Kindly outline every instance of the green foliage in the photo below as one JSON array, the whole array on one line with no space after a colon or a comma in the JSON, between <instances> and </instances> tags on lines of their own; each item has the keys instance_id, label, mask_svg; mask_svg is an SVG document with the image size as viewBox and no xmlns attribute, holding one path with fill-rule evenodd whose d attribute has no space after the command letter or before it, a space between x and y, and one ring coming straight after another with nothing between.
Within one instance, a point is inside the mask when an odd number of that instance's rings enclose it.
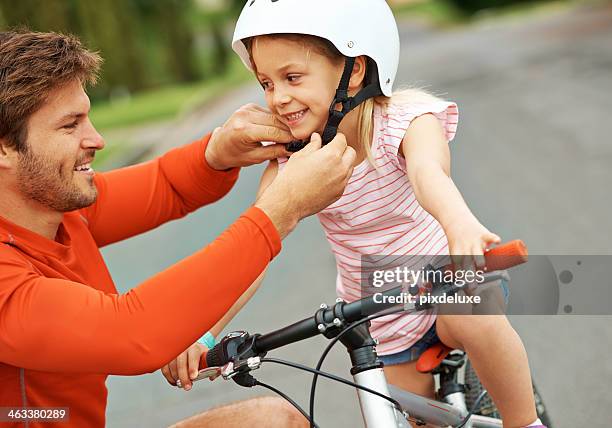
<instances>
[{"instance_id":1,"label":"green foliage","mask_svg":"<svg viewBox=\"0 0 612 428\"><path fill-rule=\"evenodd\" d=\"M106 98L117 93L134 92L168 83L199 81L203 76L195 44L197 34L191 17L195 9L194 0L17 0L0 0L1 27L25 27L38 31L54 31L74 34L80 37L90 49L100 52L105 60L99 85L91 91L93 99ZM205 32L209 29L198 29Z\"/></svg>"},{"instance_id":2,"label":"green foliage","mask_svg":"<svg viewBox=\"0 0 612 428\"><path fill-rule=\"evenodd\" d=\"M473 14L481 10L488 9L493 9L512 6L512 5L537 3L537 0L448 0L460 10L469 15Z\"/></svg>"},{"instance_id":3,"label":"green foliage","mask_svg":"<svg viewBox=\"0 0 612 428\"><path fill-rule=\"evenodd\" d=\"M155 89L141 92L131 97L113 101L101 101L93 104L90 116L93 124L101 131L131 126L154 121L172 119L182 112L188 111L212 99L238 84L247 81L251 75L237 58L231 62L228 72L217 77L194 83L168 85Z\"/></svg>"},{"instance_id":4,"label":"green foliage","mask_svg":"<svg viewBox=\"0 0 612 428\"><path fill-rule=\"evenodd\" d=\"M411 2L392 7L396 16L401 16L406 15L423 17L430 21L440 25L451 25L465 21L465 14L460 11L450 0L425 0L423 1Z\"/></svg>"},{"instance_id":5,"label":"green foliage","mask_svg":"<svg viewBox=\"0 0 612 428\"><path fill-rule=\"evenodd\" d=\"M512 14L520 14L544 7L550 4L559 5L577 2L598 1L596 0L423 0L405 3L393 6L394 13L398 16L417 16L422 17L438 25L449 26L468 23L484 17L501 16Z\"/></svg>"}]
</instances>

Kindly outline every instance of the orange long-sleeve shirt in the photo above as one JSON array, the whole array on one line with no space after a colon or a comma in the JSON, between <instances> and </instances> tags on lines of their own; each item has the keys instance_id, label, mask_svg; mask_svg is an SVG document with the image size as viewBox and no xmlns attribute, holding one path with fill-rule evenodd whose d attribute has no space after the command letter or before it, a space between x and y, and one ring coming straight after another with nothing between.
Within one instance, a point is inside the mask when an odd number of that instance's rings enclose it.
<instances>
[{"instance_id":1,"label":"orange long-sleeve shirt","mask_svg":"<svg viewBox=\"0 0 612 428\"><path fill-rule=\"evenodd\" d=\"M146 281L126 294L119 296L98 248L149 230L167 221L181 217L224 196L237 180L238 170L223 172L213 170L205 163L204 152L208 138L174 150L155 161L95 176L99 197L91 207L65 215L55 240L49 240L0 217L0 407L70 407L69 423L29 423L28 427L104 427L107 392L105 382L107 375L135 375L155 371L178 355L219 320L280 250L279 235L268 217L256 208L249 209L215 241L203 249ZM23 427L25 423L19 422L0 426Z\"/></svg>"}]
</instances>

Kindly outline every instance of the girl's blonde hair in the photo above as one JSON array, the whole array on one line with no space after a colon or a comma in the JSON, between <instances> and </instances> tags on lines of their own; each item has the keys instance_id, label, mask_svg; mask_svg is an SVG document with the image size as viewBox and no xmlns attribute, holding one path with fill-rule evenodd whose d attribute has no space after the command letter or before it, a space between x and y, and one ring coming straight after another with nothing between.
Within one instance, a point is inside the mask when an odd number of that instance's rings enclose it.
<instances>
[{"instance_id":1,"label":"girl's blonde hair","mask_svg":"<svg viewBox=\"0 0 612 428\"><path fill-rule=\"evenodd\" d=\"M427 103L441 100L437 97L420 88L405 88L393 93L391 97L383 96L368 99L358 106L358 145L364 148L368 161L376 168L376 164L371 149L371 142L373 127L373 114L375 105L381 106L384 112L390 104L401 105L412 103ZM316 36L299 34L273 34L271 35L259 36L246 39L243 42L248 52L252 68L257 73L256 65L253 58L253 48L258 37L280 38L300 43L307 49L307 55L312 50L327 58L336 65L343 63L345 58L330 41ZM371 68L376 65L371 59L367 58L367 68L364 82L368 82Z\"/></svg>"}]
</instances>

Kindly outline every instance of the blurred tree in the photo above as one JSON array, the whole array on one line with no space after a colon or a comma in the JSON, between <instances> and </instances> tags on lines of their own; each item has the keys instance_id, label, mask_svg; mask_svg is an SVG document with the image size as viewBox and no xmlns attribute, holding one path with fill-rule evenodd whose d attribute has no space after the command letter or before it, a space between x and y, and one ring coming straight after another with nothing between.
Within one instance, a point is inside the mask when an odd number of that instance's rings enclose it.
<instances>
[{"instance_id":1,"label":"blurred tree","mask_svg":"<svg viewBox=\"0 0 612 428\"><path fill-rule=\"evenodd\" d=\"M215 20L211 25L211 30L214 48L213 55L213 64L212 71L216 74L224 73L227 69L229 62L229 44L224 35L225 21Z\"/></svg>"},{"instance_id":2,"label":"blurred tree","mask_svg":"<svg viewBox=\"0 0 612 428\"><path fill-rule=\"evenodd\" d=\"M211 53L210 63L207 68L214 74L217 75L224 73L227 69L229 63L230 51L230 43L225 34L230 24L233 24L232 15L228 7L228 3L221 3L214 6L207 6L203 14L203 19L206 31L210 37Z\"/></svg>"},{"instance_id":3,"label":"blurred tree","mask_svg":"<svg viewBox=\"0 0 612 428\"><path fill-rule=\"evenodd\" d=\"M7 0L0 0L0 6L7 25L15 26L22 25L32 28L41 29L52 29L62 32L71 32L74 21L74 0L47 0L44 4L44 13L35 13L35 11L41 11L42 2L35 0L22 0L18 2Z\"/></svg>"},{"instance_id":4,"label":"blurred tree","mask_svg":"<svg viewBox=\"0 0 612 428\"><path fill-rule=\"evenodd\" d=\"M234 15L236 20L245 5L247 0L230 0L229 5L230 3L230 12L233 17Z\"/></svg>"},{"instance_id":5,"label":"blurred tree","mask_svg":"<svg viewBox=\"0 0 612 428\"><path fill-rule=\"evenodd\" d=\"M189 0L157 0L148 4L140 0L141 7L145 8L151 19L151 23L157 31L157 35L161 38L160 42L164 47L166 68L171 71L177 81L190 82L200 79L201 74L196 61L193 26L188 18L194 11L193 1Z\"/></svg>"},{"instance_id":6,"label":"blurred tree","mask_svg":"<svg viewBox=\"0 0 612 428\"><path fill-rule=\"evenodd\" d=\"M115 90L122 88L134 91L147 87L149 82L144 71L146 64L146 57L138 41L138 17L131 3L120 0L99 0L95 2L76 0L80 34L86 41L89 47L100 51L105 60L103 80L99 89L108 94Z\"/></svg>"},{"instance_id":7,"label":"blurred tree","mask_svg":"<svg viewBox=\"0 0 612 428\"><path fill-rule=\"evenodd\" d=\"M93 96L106 96L118 92L130 92L165 83L193 81L201 77L194 47L194 26L189 17L193 10L193 0L101 0L95 1L73 0L0 0L1 28L24 26L37 31L56 31L75 34L82 38L89 48L100 51L105 60L101 82L93 92Z\"/></svg>"},{"instance_id":8,"label":"blurred tree","mask_svg":"<svg viewBox=\"0 0 612 428\"><path fill-rule=\"evenodd\" d=\"M480 10L491 8L495 8L507 6L517 3L524 3L530 1L532 2L534 0L448 0L458 8L468 14L472 14Z\"/></svg>"}]
</instances>

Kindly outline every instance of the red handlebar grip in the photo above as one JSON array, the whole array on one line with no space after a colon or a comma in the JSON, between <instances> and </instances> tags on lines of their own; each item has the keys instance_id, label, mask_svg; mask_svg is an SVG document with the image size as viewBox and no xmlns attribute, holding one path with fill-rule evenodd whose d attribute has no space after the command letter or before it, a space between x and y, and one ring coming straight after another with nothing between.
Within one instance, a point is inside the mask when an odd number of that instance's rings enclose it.
<instances>
[{"instance_id":1,"label":"red handlebar grip","mask_svg":"<svg viewBox=\"0 0 612 428\"><path fill-rule=\"evenodd\" d=\"M527 248L522 240L514 240L504 244L500 245L485 252L485 259L487 271L503 270L527 262L528 256L528 252Z\"/></svg>"}]
</instances>

